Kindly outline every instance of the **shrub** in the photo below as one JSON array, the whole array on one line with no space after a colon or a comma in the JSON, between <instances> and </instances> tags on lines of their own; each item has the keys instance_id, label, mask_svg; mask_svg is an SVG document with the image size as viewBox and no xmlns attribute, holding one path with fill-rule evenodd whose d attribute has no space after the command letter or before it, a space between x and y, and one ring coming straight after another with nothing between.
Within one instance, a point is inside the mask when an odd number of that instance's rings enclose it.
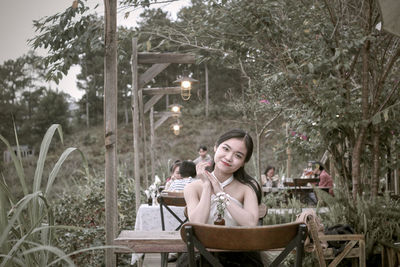
<instances>
[{"instance_id":1,"label":"shrub","mask_svg":"<svg viewBox=\"0 0 400 267\"><path fill-rule=\"evenodd\" d=\"M70 265L74 265L70 257L63 251L57 247L58 243L54 230L62 227L55 224L54 214L48 200L48 196L52 189L52 186L63 163L70 154L78 149L70 147L66 149L59 158L53 167L47 179L47 184L42 192L43 171L48 150L54 134L57 129L62 142L62 131L59 125L54 124L47 131L42 141L33 181L32 189L28 188L26 181L25 172L22 163L21 153L18 148L16 153L12 150L8 141L0 134L0 140L6 145L10 152L23 193L23 197L17 201L5 182L0 181L0 229L2 229L0 237L0 252L1 266L21 265L24 266L43 266L61 261ZM14 128L17 146L19 148L18 138ZM85 159L81 153L84 163Z\"/></svg>"},{"instance_id":2,"label":"shrub","mask_svg":"<svg viewBox=\"0 0 400 267\"><path fill-rule=\"evenodd\" d=\"M70 232L61 230L58 233L62 248L67 251L75 251L87 247L103 245L105 241L105 231L104 227L105 223L105 180L103 175L97 174L94 176L85 176L85 179L78 184L72 186L69 190L65 190L56 202L54 210L57 224L72 225L85 228L81 231ZM119 172L118 185L118 201L119 229L133 229L136 216L135 207L135 188L133 179L122 175L126 172ZM78 266L101 266L104 262L104 251L97 251L95 252L76 255L73 259ZM130 260L126 256L125 261Z\"/></svg>"}]
</instances>

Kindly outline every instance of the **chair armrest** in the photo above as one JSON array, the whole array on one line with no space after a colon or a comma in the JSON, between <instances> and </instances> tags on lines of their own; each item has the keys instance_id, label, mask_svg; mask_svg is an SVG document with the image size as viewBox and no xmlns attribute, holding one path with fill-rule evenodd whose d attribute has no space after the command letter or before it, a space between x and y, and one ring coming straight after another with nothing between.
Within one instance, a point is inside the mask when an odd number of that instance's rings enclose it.
<instances>
[{"instance_id":1,"label":"chair armrest","mask_svg":"<svg viewBox=\"0 0 400 267\"><path fill-rule=\"evenodd\" d=\"M317 237L322 241L341 241L360 240L364 240L365 238L366 237L362 234L354 234L336 235L329 235L321 234Z\"/></svg>"}]
</instances>

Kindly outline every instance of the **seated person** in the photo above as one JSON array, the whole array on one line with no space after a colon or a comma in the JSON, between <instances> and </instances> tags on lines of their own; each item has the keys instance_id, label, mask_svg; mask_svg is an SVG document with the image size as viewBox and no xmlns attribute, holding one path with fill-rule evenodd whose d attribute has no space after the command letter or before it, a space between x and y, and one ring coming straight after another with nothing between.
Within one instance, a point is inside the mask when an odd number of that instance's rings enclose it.
<instances>
[{"instance_id":1,"label":"seated person","mask_svg":"<svg viewBox=\"0 0 400 267\"><path fill-rule=\"evenodd\" d=\"M180 167L182 163L181 160L176 160L173 165L172 165L170 169L171 175L170 177L166 179L166 182L164 190L168 191L168 189L173 181L181 178L179 171L180 171Z\"/></svg>"},{"instance_id":2,"label":"seated person","mask_svg":"<svg viewBox=\"0 0 400 267\"><path fill-rule=\"evenodd\" d=\"M329 188L329 192L332 196L333 194L333 182L332 177L328 174L324 168L324 167L321 162L316 162L315 168L314 170L314 174L318 176L320 180L318 184L319 187L327 187Z\"/></svg>"},{"instance_id":3,"label":"seated person","mask_svg":"<svg viewBox=\"0 0 400 267\"><path fill-rule=\"evenodd\" d=\"M212 159L210 155L208 153L207 147L204 145L200 145L198 149L198 151L199 157L198 157L192 161L197 165L198 163L205 162L210 162L211 164Z\"/></svg>"},{"instance_id":4,"label":"seated person","mask_svg":"<svg viewBox=\"0 0 400 267\"><path fill-rule=\"evenodd\" d=\"M278 186L279 178L276 174L275 176L275 167L271 166L268 166L265 171L263 175L261 177L262 182L262 186L271 187L276 187Z\"/></svg>"},{"instance_id":5,"label":"seated person","mask_svg":"<svg viewBox=\"0 0 400 267\"><path fill-rule=\"evenodd\" d=\"M180 166L179 169L180 178L173 180L169 187L165 190L168 191L183 191L185 186L190 183L194 181L195 181L196 173L196 166L194 162L190 161L183 161Z\"/></svg>"},{"instance_id":6,"label":"seated person","mask_svg":"<svg viewBox=\"0 0 400 267\"><path fill-rule=\"evenodd\" d=\"M324 167L321 162L314 162L313 170L313 174L317 177L319 176L320 182L319 180L318 187L328 187L329 189L329 195L330 193L333 197L333 181L330 175L325 171ZM315 204L318 202L316 196L314 192L310 192L308 196L312 203Z\"/></svg>"}]
</instances>

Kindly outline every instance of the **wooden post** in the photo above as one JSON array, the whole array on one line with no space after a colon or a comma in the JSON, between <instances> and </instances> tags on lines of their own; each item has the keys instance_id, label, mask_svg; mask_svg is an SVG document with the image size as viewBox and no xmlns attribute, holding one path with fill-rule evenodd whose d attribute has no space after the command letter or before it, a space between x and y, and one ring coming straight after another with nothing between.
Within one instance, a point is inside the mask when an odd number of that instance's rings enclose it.
<instances>
[{"instance_id":1,"label":"wooden post","mask_svg":"<svg viewBox=\"0 0 400 267\"><path fill-rule=\"evenodd\" d=\"M150 112L150 149L151 167L151 173L152 177L155 177L155 157L154 152L155 144L154 125L154 109L155 108L151 107Z\"/></svg>"},{"instance_id":2,"label":"wooden post","mask_svg":"<svg viewBox=\"0 0 400 267\"><path fill-rule=\"evenodd\" d=\"M147 154L146 150L147 146L146 137L146 131L144 114L143 95L143 90L139 90L139 99L138 97L139 105L139 114L141 123L141 127L142 133L141 131L142 139L142 151L144 167L144 175L143 179L144 179L145 188L149 188L149 183L147 158Z\"/></svg>"},{"instance_id":3,"label":"wooden post","mask_svg":"<svg viewBox=\"0 0 400 267\"><path fill-rule=\"evenodd\" d=\"M206 106L205 110L206 118L208 118L209 110L209 89L208 72L208 68L206 62L205 65L205 92Z\"/></svg>"},{"instance_id":4,"label":"wooden post","mask_svg":"<svg viewBox=\"0 0 400 267\"><path fill-rule=\"evenodd\" d=\"M138 91L138 62L137 43L137 39L133 37L132 42L132 61L131 65L132 73L132 101L131 105L132 107L133 135L134 157L134 169L135 189L135 193L136 211L138 211L140 204L140 180L139 157L139 104L138 100L139 96Z\"/></svg>"},{"instance_id":5,"label":"wooden post","mask_svg":"<svg viewBox=\"0 0 400 267\"><path fill-rule=\"evenodd\" d=\"M105 42L104 81L104 108L105 150L105 221L106 245L113 245L114 240L117 236L118 217L117 204L117 142L117 66L117 19L116 15L117 5L117 0L105 0ZM116 258L114 253L114 249L106 249L105 258L106 267L111 267L116 266Z\"/></svg>"}]
</instances>

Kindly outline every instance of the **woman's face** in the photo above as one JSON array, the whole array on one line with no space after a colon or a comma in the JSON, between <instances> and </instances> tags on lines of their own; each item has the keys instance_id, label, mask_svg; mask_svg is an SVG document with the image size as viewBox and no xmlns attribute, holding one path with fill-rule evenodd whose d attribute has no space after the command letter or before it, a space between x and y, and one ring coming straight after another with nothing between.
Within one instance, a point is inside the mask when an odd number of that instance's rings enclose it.
<instances>
[{"instance_id":1,"label":"woman's face","mask_svg":"<svg viewBox=\"0 0 400 267\"><path fill-rule=\"evenodd\" d=\"M172 179L180 179L182 178L179 172L180 169L178 165L177 168L176 166L171 176Z\"/></svg>"},{"instance_id":2,"label":"woman's face","mask_svg":"<svg viewBox=\"0 0 400 267\"><path fill-rule=\"evenodd\" d=\"M245 142L241 139L232 138L225 141L221 143L218 147L214 147L215 153L214 157L215 167L216 168L223 172L232 174L241 167L244 166L247 149L245 145Z\"/></svg>"},{"instance_id":3,"label":"woman's face","mask_svg":"<svg viewBox=\"0 0 400 267\"><path fill-rule=\"evenodd\" d=\"M267 176L269 177L273 177L274 175L274 170L272 167L269 171L268 169Z\"/></svg>"}]
</instances>

